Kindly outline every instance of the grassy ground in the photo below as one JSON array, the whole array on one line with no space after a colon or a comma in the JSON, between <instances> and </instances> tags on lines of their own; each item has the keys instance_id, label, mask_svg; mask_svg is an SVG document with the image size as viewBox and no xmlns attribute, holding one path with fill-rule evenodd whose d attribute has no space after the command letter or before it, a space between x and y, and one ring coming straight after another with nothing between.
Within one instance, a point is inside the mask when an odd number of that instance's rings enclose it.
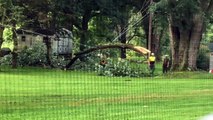
<instances>
[{"instance_id":1,"label":"grassy ground","mask_svg":"<svg viewBox=\"0 0 213 120\"><path fill-rule=\"evenodd\" d=\"M198 72L194 73L188 72L169 73L168 75L164 75L153 77L142 78L114 77L115 78L109 77L98 76L94 73L74 71L48 70L36 68L22 68L15 70L7 68L1 68L0 77L0 119L3 120L197 120L199 117L213 112L213 75L203 72Z\"/></svg>"}]
</instances>

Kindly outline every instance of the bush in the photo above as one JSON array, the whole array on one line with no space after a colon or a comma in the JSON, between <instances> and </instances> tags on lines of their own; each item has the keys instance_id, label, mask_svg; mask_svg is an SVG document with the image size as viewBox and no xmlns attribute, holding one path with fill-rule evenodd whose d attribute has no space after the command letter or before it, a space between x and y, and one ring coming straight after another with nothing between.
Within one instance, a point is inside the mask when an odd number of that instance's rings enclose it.
<instances>
[{"instance_id":1,"label":"bush","mask_svg":"<svg viewBox=\"0 0 213 120\"><path fill-rule=\"evenodd\" d=\"M45 66L47 64L46 55L46 47L44 43L39 42L35 42L32 46L28 48L26 47L18 53L18 58L17 62L19 66ZM63 67L70 61L66 60L63 56L54 56L52 53L51 57L51 61L54 66L55 67L60 68L58 67ZM12 55L7 55L0 59L1 64L4 65L11 65L12 61Z\"/></svg>"},{"instance_id":2,"label":"bush","mask_svg":"<svg viewBox=\"0 0 213 120\"><path fill-rule=\"evenodd\" d=\"M58 56L52 55L51 58L51 62L53 66L57 68L61 68L65 67L66 63L67 65L69 61L66 57L62 56Z\"/></svg>"},{"instance_id":3,"label":"bush","mask_svg":"<svg viewBox=\"0 0 213 120\"><path fill-rule=\"evenodd\" d=\"M11 65L12 61L12 55L10 54L8 55L7 55L1 58L0 61L1 65Z\"/></svg>"},{"instance_id":4,"label":"bush","mask_svg":"<svg viewBox=\"0 0 213 120\"><path fill-rule=\"evenodd\" d=\"M28 48L24 48L18 55L18 64L21 66L36 66L41 65L46 63L46 47L43 43L37 42L33 44L32 47Z\"/></svg>"},{"instance_id":5,"label":"bush","mask_svg":"<svg viewBox=\"0 0 213 120\"><path fill-rule=\"evenodd\" d=\"M82 61L81 61L78 59L74 64L72 67L72 69L78 70L89 71L95 71L96 67L96 64L99 63L100 58L93 54L89 54L89 55L84 56L84 60Z\"/></svg>"},{"instance_id":6,"label":"bush","mask_svg":"<svg viewBox=\"0 0 213 120\"><path fill-rule=\"evenodd\" d=\"M202 70L206 70L206 72L209 68L209 59L210 59L209 55L209 51L206 47L202 47L199 52L198 54L197 63L197 68Z\"/></svg>"},{"instance_id":7,"label":"bush","mask_svg":"<svg viewBox=\"0 0 213 120\"><path fill-rule=\"evenodd\" d=\"M28 48L27 47L22 50L18 53L17 64L20 66L38 66L46 63L46 55L45 57L46 51L46 47L43 43L37 42L33 44L32 47ZM7 55L1 58L1 60L0 60L2 65L11 65L12 61L12 55L10 54L11 55Z\"/></svg>"},{"instance_id":8,"label":"bush","mask_svg":"<svg viewBox=\"0 0 213 120\"><path fill-rule=\"evenodd\" d=\"M131 63L129 61L125 60L120 60L116 61L111 59L109 60L108 61L108 62L105 67L102 66L98 64L96 64L97 68L96 66L96 73L97 71L99 75L108 76L119 76L126 77L124 76L133 77L143 77L150 76L150 75L147 69L143 68L140 67L142 66L133 67L135 68L131 67Z\"/></svg>"}]
</instances>

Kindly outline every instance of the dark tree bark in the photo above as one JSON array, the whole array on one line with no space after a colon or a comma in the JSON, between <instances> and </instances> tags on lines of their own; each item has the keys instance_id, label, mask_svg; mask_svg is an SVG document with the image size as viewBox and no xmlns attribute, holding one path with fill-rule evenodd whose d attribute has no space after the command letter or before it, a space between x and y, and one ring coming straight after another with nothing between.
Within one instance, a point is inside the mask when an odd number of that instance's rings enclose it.
<instances>
[{"instance_id":1,"label":"dark tree bark","mask_svg":"<svg viewBox=\"0 0 213 120\"><path fill-rule=\"evenodd\" d=\"M18 44L16 31L15 27L16 25L14 22L12 30L13 34L13 42L14 48L12 54L12 68L16 69L17 68L17 64L18 54L17 55Z\"/></svg>"},{"instance_id":2,"label":"dark tree bark","mask_svg":"<svg viewBox=\"0 0 213 120\"><path fill-rule=\"evenodd\" d=\"M3 41L3 34L5 27L4 25L0 25L0 48L1 48ZM2 12L1 20L1 24L3 24L5 21L6 9L2 9L4 10L0 12Z\"/></svg>"},{"instance_id":3,"label":"dark tree bark","mask_svg":"<svg viewBox=\"0 0 213 120\"><path fill-rule=\"evenodd\" d=\"M179 49L179 37L180 39L179 33L179 29L177 27L173 26L173 24L171 20L169 24L170 41L171 52L172 58L172 65L171 69L174 70L178 69L179 65L179 61L178 56L179 58L179 51L178 53Z\"/></svg>"},{"instance_id":4,"label":"dark tree bark","mask_svg":"<svg viewBox=\"0 0 213 120\"><path fill-rule=\"evenodd\" d=\"M3 35L4 27L2 26L0 26L0 48L2 46L3 40Z\"/></svg>"},{"instance_id":5,"label":"dark tree bark","mask_svg":"<svg viewBox=\"0 0 213 120\"><path fill-rule=\"evenodd\" d=\"M170 21L170 40L171 44L172 60L172 70L183 70L187 69L188 65L188 53L189 45L190 33L191 35L190 29L183 29L180 27L173 25L175 24L173 20L171 18Z\"/></svg>"},{"instance_id":6,"label":"dark tree bark","mask_svg":"<svg viewBox=\"0 0 213 120\"><path fill-rule=\"evenodd\" d=\"M85 49L86 47L85 46L88 39L88 25L89 21L91 18L91 11L86 11L84 15L83 16L81 26L82 24L81 30L82 28L81 32L80 43L80 51L86 50Z\"/></svg>"},{"instance_id":7,"label":"dark tree bark","mask_svg":"<svg viewBox=\"0 0 213 120\"><path fill-rule=\"evenodd\" d=\"M47 52L46 50L46 55L47 65L51 67L51 68L55 67L52 65L51 58L51 42L49 37L47 36L43 38L44 41L46 46Z\"/></svg>"},{"instance_id":8,"label":"dark tree bark","mask_svg":"<svg viewBox=\"0 0 213 120\"><path fill-rule=\"evenodd\" d=\"M195 70L197 69L196 60L197 60L197 56L200 44L200 42L202 38L203 23L202 18L199 18L199 22L195 22L193 23L194 25L189 29L184 30L179 27L175 27L171 25L170 26L170 34L172 57L172 69L175 70L184 70L188 69ZM172 24L172 23L173 22L169 23Z\"/></svg>"},{"instance_id":9,"label":"dark tree bark","mask_svg":"<svg viewBox=\"0 0 213 120\"><path fill-rule=\"evenodd\" d=\"M188 52L189 44L190 32L187 30L180 30L180 38L179 42L180 40L179 45L179 57L178 55L179 61L179 65L180 63L179 69L182 70L183 70L187 69L188 65L187 60L188 62Z\"/></svg>"},{"instance_id":10,"label":"dark tree bark","mask_svg":"<svg viewBox=\"0 0 213 120\"><path fill-rule=\"evenodd\" d=\"M127 40L126 36L127 32L126 34L125 22L121 22L123 23L119 26L121 26L121 30L120 35L121 33L120 41L122 44L126 44ZM120 58L125 59L126 57L126 49L125 48L121 48L121 51Z\"/></svg>"},{"instance_id":11,"label":"dark tree bark","mask_svg":"<svg viewBox=\"0 0 213 120\"><path fill-rule=\"evenodd\" d=\"M152 42L151 47L152 48L151 51L155 53L156 59L158 61L162 60L161 59L161 53L160 49L161 45L160 47L161 43L161 42L164 32L163 28L162 30L158 30L157 32L157 28L153 28L153 31L155 31L151 33L153 33L151 37L152 38L151 41L152 39L151 44Z\"/></svg>"},{"instance_id":12,"label":"dark tree bark","mask_svg":"<svg viewBox=\"0 0 213 120\"><path fill-rule=\"evenodd\" d=\"M79 49L80 51L84 51L86 48L87 42L89 37L88 34L88 25L89 21L91 18L91 11L89 10L85 12L82 19L81 23L80 36L80 43L79 47L80 45ZM81 62L82 61L84 61L86 60L82 57L80 57Z\"/></svg>"},{"instance_id":13,"label":"dark tree bark","mask_svg":"<svg viewBox=\"0 0 213 120\"><path fill-rule=\"evenodd\" d=\"M188 54L189 54L188 61L188 67L192 70L196 70L197 68L197 58L200 45L201 39L202 39L202 35L204 27L204 20L202 16L202 14L198 15L195 15L193 19L194 25L193 23L193 27L191 31L191 36L189 45L189 49Z\"/></svg>"}]
</instances>

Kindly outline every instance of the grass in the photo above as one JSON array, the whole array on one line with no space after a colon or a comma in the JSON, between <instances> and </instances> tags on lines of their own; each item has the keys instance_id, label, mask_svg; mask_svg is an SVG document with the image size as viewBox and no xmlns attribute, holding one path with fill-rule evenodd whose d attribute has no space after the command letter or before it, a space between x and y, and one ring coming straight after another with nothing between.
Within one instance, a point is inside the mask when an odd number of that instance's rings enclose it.
<instances>
[{"instance_id":1,"label":"grass","mask_svg":"<svg viewBox=\"0 0 213 120\"><path fill-rule=\"evenodd\" d=\"M202 116L213 112L213 75L203 72L180 72L157 76L153 78L149 77L143 78L115 77L109 77L97 76L96 73L91 72L71 71L52 70L36 68L21 68L14 70L6 67L1 69L0 76L0 116L1 120L196 120Z\"/></svg>"}]
</instances>

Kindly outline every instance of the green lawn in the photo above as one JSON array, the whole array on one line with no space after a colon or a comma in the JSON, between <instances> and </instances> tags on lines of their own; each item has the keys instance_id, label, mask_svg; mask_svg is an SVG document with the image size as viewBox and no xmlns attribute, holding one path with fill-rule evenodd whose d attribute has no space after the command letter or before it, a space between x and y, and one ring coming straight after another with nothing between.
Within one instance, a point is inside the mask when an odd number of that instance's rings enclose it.
<instances>
[{"instance_id":1,"label":"green lawn","mask_svg":"<svg viewBox=\"0 0 213 120\"><path fill-rule=\"evenodd\" d=\"M194 73L188 72L170 73L169 75L143 78L113 77L108 77L98 76L94 73L74 71L51 70L36 68L21 68L14 70L7 68L1 68L0 77L0 119L3 120L196 120L202 116L213 112L213 75L203 72L198 72Z\"/></svg>"}]
</instances>

